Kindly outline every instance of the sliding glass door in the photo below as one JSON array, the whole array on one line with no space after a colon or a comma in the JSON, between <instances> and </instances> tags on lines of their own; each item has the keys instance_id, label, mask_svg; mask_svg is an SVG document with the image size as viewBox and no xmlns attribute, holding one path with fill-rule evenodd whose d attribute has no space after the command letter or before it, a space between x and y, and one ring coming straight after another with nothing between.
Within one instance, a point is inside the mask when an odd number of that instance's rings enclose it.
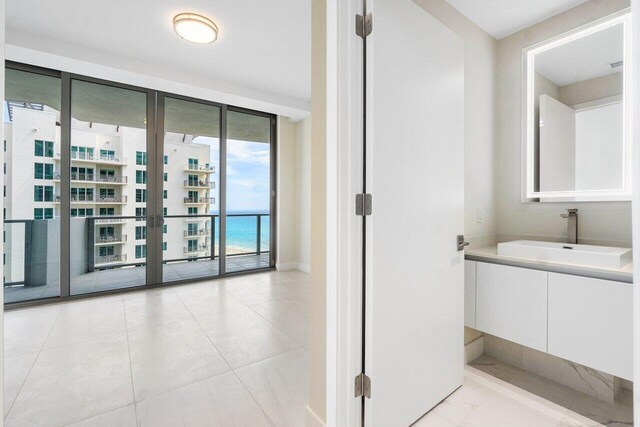
<instances>
[{"instance_id":1,"label":"sliding glass door","mask_svg":"<svg viewBox=\"0 0 640 427\"><path fill-rule=\"evenodd\" d=\"M83 295L209 278L275 266L274 210L275 206L275 116L201 100L9 62L6 75L5 126L4 295L7 303Z\"/></svg>"},{"instance_id":2,"label":"sliding glass door","mask_svg":"<svg viewBox=\"0 0 640 427\"><path fill-rule=\"evenodd\" d=\"M64 172L70 176L70 188L56 193L56 203L61 204L63 215L69 205L70 227L70 295L76 295L123 288L143 286L147 283L147 213L149 172L148 167L150 161L147 148L147 110L148 94L142 91L76 79L71 79L71 112L69 157L70 167L64 167ZM65 193L70 199L65 200Z\"/></svg>"},{"instance_id":3,"label":"sliding glass door","mask_svg":"<svg viewBox=\"0 0 640 427\"><path fill-rule=\"evenodd\" d=\"M272 212L275 199L273 183L273 128L275 121L271 116L252 112L230 110L227 115L226 168L226 272L238 272L266 268L275 265L272 240L273 219Z\"/></svg>"},{"instance_id":4,"label":"sliding glass door","mask_svg":"<svg viewBox=\"0 0 640 427\"><path fill-rule=\"evenodd\" d=\"M4 302L9 303L60 296L60 206L56 202L55 195L60 186L57 156L60 150L61 80L59 76L34 73L17 69L7 69L4 114L4 161L3 170L5 182L3 190L4 204L4 259Z\"/></svg>"},{"instance_id":5,"label":"sliding glass door","mask_svg":"<svg viewBox=\"0 0 640 427\"><path fill-rule=\"evenodd\" d=\"M167 96L161 96L160 101L164 107L163 144L162 206L164 218L162 248L162 274L163 282L172 282L207 277L214 277L220 274L219 240L220 236L219 221L219 190L221 108L215 105Z\"/></svg>"}]
</instances>

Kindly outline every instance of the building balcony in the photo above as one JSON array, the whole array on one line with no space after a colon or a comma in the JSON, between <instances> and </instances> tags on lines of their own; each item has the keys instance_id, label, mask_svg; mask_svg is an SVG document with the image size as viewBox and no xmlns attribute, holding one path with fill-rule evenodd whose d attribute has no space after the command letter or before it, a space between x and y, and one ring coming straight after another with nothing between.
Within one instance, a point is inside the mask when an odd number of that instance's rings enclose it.
<instances>
[{"instance_id":1,"label":"building balcony","mask_svg":"<svg viewBox=\"0 0 640 427\"><path fill-rule=\"evenodd\" d=\"M214 204L215 202L215 198L209 197L185 197L184 200L184 204Z\"/></svg>"},{"instance_id":2,"label":"building balcony","mask_svg":"<svg viewBox=\"0 0 640 427\"><path fill-rule=\"evenodd\" d=\"M122 204L127 203L127 196L119 195L110 195L106 196L97 196L96 203L113 204Z\"/></svg>"},{"instance_id":3,"label":"building balcony","mask_svg":"<svg viewBox=\"0 0 640 427\"><path fill-rule=\"evenodd\" d=\"M127 235L102 235L96 237L96 245L115 244L124 244L127 240Z\"/></svg>"},{"instance_id":4,"label":"building balcony","mask_svg":"<svg viewBox=\"0 0 640 427\"><path fill-rule=\"evenodd\" d=\"M78 204L94 204L95 202L95 196L91 194L91 195L86 194L84 195L70 195L71 203ZM61 195L56 195L55 198L55 202L53 203L60 203L61 201Z\"/></svg>"},{"instance_id":5,"label":"building balcony","mask_svg":"<svg viewBox=\"0 0 640 427\"><path fill-rule=\"evenodd\" d=\"M186 165L185 166L184 171L188 172L199 173L204 173L211 174L215 173L215 167L206 165L200 165L188 164Z\"/></svg>"},{"instance_id":6,"label":"building balcony","mask_svg":"<svg viewBox=\"0 0 640 427\"><path fill-rule=\"evenodd\" d=\"M110 176L106 175L98 175L100 176L96 176L96 182L100 184L107 184L122 185L127 183L129 179L125 176L120 176L114 175Z\"/></svg>"},{"instance_id":7,"label":"building balcony","mask_svg":"<svg viewBox=\"0 0 640 427\"><path fill-rule=\"evenodd\" d=\"M121 263L126 262L127 258L127 254L121 254L117 255L113 254L115 255L97 256L95 259L95 265L98 266L102 266L110 264L117 264Z\"/></svg>"},{"instance_id":8,"label":"building balcony","mask_svg":"<svg viewBox=\"0 0 640 427\"><path fill-rule=\"evenodd\" d=\"M96 225L113 224L123 224L127 221L126 220L119 218L101 218L97 217L94 221Z\"/></svg>"},{"instance_id":9,"label":"building balcony","mask_svg":"<svg viewBox=\"0 0 640 427\"><path fill-rule=\"evenodd\" d=\"M72 152L70 157L73 162L85 162L98 164L117 165L126 165L128 162L128 158L114 155L99 155L87 153ZM54 159L59 160L61 159L61 152L56 152Z\"/></svg>"},{"instance_id":10,"label":"building balcony","mask_svg":"<svg viewBox=\"0 0 640 427\"><path fill-rule=\"evenodd\" d=\"M117 176L113 175L111 176L90 174L84 173L77 173L71 172L71 181L74 182L83 182L81 183L90 182L100 184L104 184L123 185L127 183L127 176ZM59 172L56 172L54 176L54 181L60 181L63 175Z\"/></svg>"},{"instance_id":11,"label":"building balcony","mask_svg":"<svg viewBox=\"0 0 640 427\"><path fill-rule=\"evenodd\" d=\"M206 180L185 180L184 183L184 187L187 188L199 188L214 189L215 187L215 182L211 182Z\"/></svg>"},{"instance_id":12,"label":"building balcony","mask_svg":"<svg viewBox=\"0 0 640 427\"><path fill-rule=\"evenodd\" d=\"M118 195L102 196L90 195L70 195L71 203L76 204L123 204L127 202L127 196ZM61 196L56 194L54 203L61 203Z\"/></svg>"},{"instance_id":13,"label":"building balcony","mask_svg":"<svg viewBox=\"0 0 640 427\"><path fill-rule=\"evenodd\" d=\"M204 245L200 245L189 247L184 247L182 251L186 254L191 254L196 253L209 251L210 247L209 245L203 244Z\"/></svg>"},{"instance_id":14,"label":"building balcony","mask_svg":"<svg viewBox=\"0 0 640 427\"><path fill-rule=\"evenodd\" d=\"M206 236L210 235L211 231L208 229L198 229L194 230L185 230L184 232L184 236L185 238L194 237Z\"/></svg>"}]
</instances>

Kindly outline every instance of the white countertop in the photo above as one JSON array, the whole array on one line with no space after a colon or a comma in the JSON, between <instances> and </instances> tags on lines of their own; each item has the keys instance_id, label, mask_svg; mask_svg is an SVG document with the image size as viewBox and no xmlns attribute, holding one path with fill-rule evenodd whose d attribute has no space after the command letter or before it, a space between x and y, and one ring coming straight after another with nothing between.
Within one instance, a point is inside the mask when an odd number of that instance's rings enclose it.
<instances>
[{"instance_id":1,"label":"white countertop","mask_svg":"<svg viewBox=\"0 0 640 427\"><path fill-rule=\"evenodd\" d=\"M599 268L573 264L565 263L542 261L527 258L505 257L497 254L497 246L490 246L474 249L465 249L465 259L507 265L518 267L535 269L560 273L577 275L602 279L632 283L633 281L633 264L631 263L620 269L615 269Z\"/></svg>"}]
</instances>

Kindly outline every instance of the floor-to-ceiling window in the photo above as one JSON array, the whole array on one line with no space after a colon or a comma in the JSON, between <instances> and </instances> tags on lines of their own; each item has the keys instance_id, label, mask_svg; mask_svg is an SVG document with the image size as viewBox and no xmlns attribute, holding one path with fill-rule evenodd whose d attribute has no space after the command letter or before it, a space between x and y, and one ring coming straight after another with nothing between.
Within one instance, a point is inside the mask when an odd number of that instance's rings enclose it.
<instances>
[{"instance_id":1,"label":"floor-to-ceiling window","mask_svg":"<svg viewBox=\"0 0 640 427\"><path fill-rule=\"evenodd\" d=\"M274 139L275 119L272 115L71 74L11 63L7 65L5 123L5 259L4 293L6 303L77 295L205 278L275 266L274 214Z\"/></svg>"},{"instance_id":2,"label":"floor-to-ceiling window","mask_svg":"<svg viewBox=\"0 0 640 427\"><path fill-rule=\"evenodd\" d=\"M60 296L60 207L56 196L60 187L60 172L59 168L60 140L61 79L53 75L38 74L17 69L7 69L4 114L5 138L3 147L4 153L3 169L5 184L3 189L5 230L3 238L4 246L4 301L8 303Z\"/></svg>"},{"instance_id":3,"label":"floor-to-ceiling window","mask_svg":"<svg viewBox=\"0 0 640 427\"><path fill-rule=\"evenodd\" d=\"M236 272L264 268L272 265L273 259L271 240L273 222L271 213L273 200L272 183L272 163L273 151L272 138L274 119L266 115L249 112L229 110L227 115L226 170L226 272Z\"/></svg>"},{"instance_id":4,"label":"floor-to-ceiling window","mask_svg":"<svg viewBox=\"0 0 640 427\"><path fill-rule=\"evenodd\" d=\"M220 274L219 242L220 237L219 216L220 127L222 110L219 106L167 96L161 99L164 105L164 114L163 187L162 195L164 213L162 258L163 262L162 275L164 282L169 282L216 276Z\"/></svg>"},{"instance_id":5,"label":"floor-to-ceiling window","mask_svg":"<svg viewBox=\"0 0 640 427\"><path fill-rule=\"evenodd\" d=\"M148 193L147 112L147 93L115 86L76 79L71 79L70 132L70 294L74 295L146 285L147 245L147 226L146 217ZM64 202L61 193L57 197L59 203Z\"/></svg>"}]
</instances>

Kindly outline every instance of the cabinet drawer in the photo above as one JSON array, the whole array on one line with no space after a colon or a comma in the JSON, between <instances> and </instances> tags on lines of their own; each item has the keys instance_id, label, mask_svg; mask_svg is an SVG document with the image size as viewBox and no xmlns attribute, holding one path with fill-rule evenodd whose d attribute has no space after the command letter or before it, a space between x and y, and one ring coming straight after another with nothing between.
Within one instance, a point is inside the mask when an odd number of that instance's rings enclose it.
<instances>
[{"instance_id":1,"label":"cabinet drawer","mask_svg":"<svg viewBox=\"0 0 640 427\"><path fill-rule=\"evenodd\" d=\"M541 351L547 351L547 272L486 263L478 263L476 271L476 328L482 331Z\"/></svg>"},{"instance_id":2,"label":"cabinet drawer","mask_svg":"<svg viewBox=\"0 0 640 427\"><path fill-rule=\"evenodd\" d=\"M633 285L625 283L554 273L549 273L549 325L548 352L559 357L630 380L632 380L633 350Z\"/></svg>"}]
</instances>

